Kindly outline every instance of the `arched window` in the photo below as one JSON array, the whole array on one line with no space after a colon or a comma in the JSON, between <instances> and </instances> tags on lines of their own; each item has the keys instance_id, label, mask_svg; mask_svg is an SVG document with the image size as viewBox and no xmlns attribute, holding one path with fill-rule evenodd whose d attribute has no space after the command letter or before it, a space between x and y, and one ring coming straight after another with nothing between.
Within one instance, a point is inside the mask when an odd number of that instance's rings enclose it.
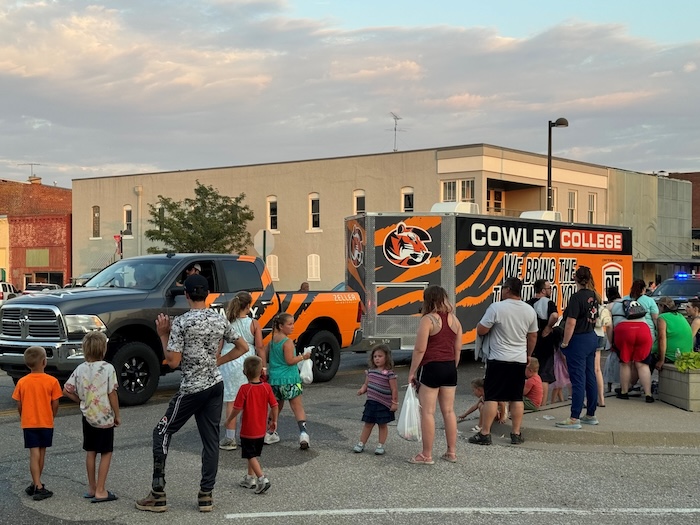
<instances>
[{"instance_id":1,"label":"arched window","mask_svg":"<svg viewBox=\"0 0 700 525\"><path fill-rule=\"evenodd\" d=\"M123 208L123 223L122 234L128 236L133 235L133 223L132 206L127 204Z\"/></svg>"},{"instance_id":2,"label":"arched window","mask_svg":"<svg viewBox=\"0 0 700 525\"><path fill-rule=\"evenodd\" d=\"M414 191L413 187L408 186L401 188L401 212L414 212Z\"/></svg>"},{"instance_id":3,"label":"arched window","mask_svg":"<svg viewBox=\"0 0 700 525\"><path fill-rule=\"evenodd\" d=\"M309 254L307 257L307 281L320 281L320 256L317 254Z\"/></svg>"},{"instance_id":4,"label":"arched window","mask_svg":"<svg viewBox=\"0 0 700 525\"><path fill-rule=\"evenodd\" d=\"M273 231L278 231L278 209L277 198L274 194L267 197L267 229Z\"/></svg>"},{"instance_id":5,"label":"arched window","mask_svg":"<svg viewBox=\"0 0 700 525\"><path fill-rule=\"evenodd\" d=\"M353 214L362 213L366 211L365 200L365 190L360 189L353 191Z\"/></svg>"}]
</instances>

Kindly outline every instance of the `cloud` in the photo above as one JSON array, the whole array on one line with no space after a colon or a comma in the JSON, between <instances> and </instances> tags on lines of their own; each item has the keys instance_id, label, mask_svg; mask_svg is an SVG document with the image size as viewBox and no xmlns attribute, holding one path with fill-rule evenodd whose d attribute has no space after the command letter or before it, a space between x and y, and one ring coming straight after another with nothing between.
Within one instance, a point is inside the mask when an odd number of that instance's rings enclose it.
<instances>
[{"instance_id":1,"label":"cloud","mask_svg":"<svg viewBox=\"0 0 700 525\"><path fill-rule=\"evenodd\" d=\"M4 177L27 178L19 163L40 162L46 177L68 187L73 177L270 162L392 151L393 142L391 110L402 116L398 145L401 150L484 142L536 152L546 151L546 121L564 115L571 127L556 132L555 154L570 153L583 161L645 171L656 169L697 170L698 138L693 130L700 108L687 102L695 98L694 75L700 42L669 46L629 35L623 25L569 20L523 39L506 38L495 28L440 26L403 28L374 26L344 31L328 19L292 18L287 1L230 0L142 2L92 1L21 3L0 0L0 136L5 152L0 161Z\"/></svg>"}]
</instances>

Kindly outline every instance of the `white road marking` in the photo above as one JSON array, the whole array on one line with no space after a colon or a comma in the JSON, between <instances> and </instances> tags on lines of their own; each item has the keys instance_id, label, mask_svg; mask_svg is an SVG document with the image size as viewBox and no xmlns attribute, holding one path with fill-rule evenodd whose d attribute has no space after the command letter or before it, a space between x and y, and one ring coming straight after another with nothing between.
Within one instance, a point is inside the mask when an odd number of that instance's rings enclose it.
<instances>
[{"instance_id":1,"label":"white road marking","mask_svg":"<svg viewBox=\"0 0 700 525\"><path fill-rule=\"evenodd\" d=\"M580 516L615 515L653 515L657 516L670 515L683 515L700 514L700 508L601 508L583 509L561 508L535 508L515 507L511 508L499 507L445 507L441 508L406 508L372 509L343 509L329 510L287 511L229 514L224 517L228 519L236 519L290 517L321 516L348 516L372 514L376 515L413 514L417 513L503 515L562 514Z\"/></svg>"}]
</instances>

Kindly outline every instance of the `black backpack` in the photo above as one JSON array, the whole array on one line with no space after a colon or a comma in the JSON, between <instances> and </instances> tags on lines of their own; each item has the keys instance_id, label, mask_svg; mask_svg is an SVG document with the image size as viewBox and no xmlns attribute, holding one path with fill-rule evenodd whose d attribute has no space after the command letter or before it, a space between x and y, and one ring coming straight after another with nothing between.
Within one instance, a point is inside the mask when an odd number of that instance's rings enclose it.
<instances>
[{"instance_id":1,"label":"black backpack","mask_svg":"<svg viewBox=\"0 0 700 525\"><path fill-rule=\"evenodd\" d=\"M645 316L647 312L646 308L640 303L636 300L628 299L622 300L622 306L624 317L627 319L639 319Z\"/></svg>"}]
</instances>

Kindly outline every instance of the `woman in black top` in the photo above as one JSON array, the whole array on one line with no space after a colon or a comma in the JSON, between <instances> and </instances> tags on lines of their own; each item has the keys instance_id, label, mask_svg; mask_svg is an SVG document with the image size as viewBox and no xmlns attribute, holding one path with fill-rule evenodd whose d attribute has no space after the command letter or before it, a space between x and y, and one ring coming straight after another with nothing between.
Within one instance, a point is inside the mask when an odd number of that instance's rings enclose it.
<instances>
[{"instance_id":1,"label":"woman in black top","mask_svg":"<svg viewBox=\"0 0 700 525\"><path fill-rule=\"evenodd\" d=\"M595 371L595 355L597 344L597 336L594 330L601 298L595 289L594 279L589 268L585 266L579 266L575 273L577 292L572 295L564 312L564 333L561 345L562 352L566 358L571 383L572 395L571 414L569 418L555 425L564 428L581 428L581 423L595 425L599 423L595 415L598 395ZM587 402L587 408L586 415L580 419L580 414L583 408L584 398L584 391Z\"/></svg>"}]
</instances>

